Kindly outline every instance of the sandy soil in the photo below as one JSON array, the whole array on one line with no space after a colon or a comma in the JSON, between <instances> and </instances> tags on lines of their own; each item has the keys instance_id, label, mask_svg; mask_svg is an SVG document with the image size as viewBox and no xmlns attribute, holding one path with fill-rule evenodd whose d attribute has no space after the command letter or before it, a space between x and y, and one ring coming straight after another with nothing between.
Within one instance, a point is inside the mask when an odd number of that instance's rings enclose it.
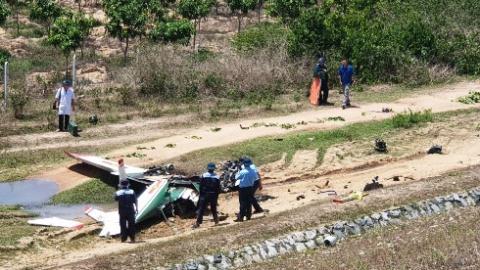
<instances>
[{"instance_id":1,"label":"sandy soil","mask_svg":"<svg viewBox=\"0 0 480 270\"><path fill-rule=\"evenodd\" d=\"M146 143L136 144L116 150L106 155L112 158L123 157L129 165L146 166L162 162L196 150L225 145L239 142L259 137L285 134L296 131L330 129L353 123L374 120L378 120L392 117L394 113L381 113L382 108L386 107L391 108L396 112L402 112L408 110L416 110L430 109L434 112L439 112L476 107L480 107L480 104L474 105L466 105L455 101L457 98L466 95L470 91L480 89L478 82L464 82L439 89L430 94L418 95L414 97L405 98L391 103L377 103L360 105L346 110L336 107L326 107L314 108L310 110L285 116L246 120L214 125L202 126L197 128L159 129L146 130L139 133L139 129L131 128L132 134L98 140L92 146L114 143L121 144L128 140L151 139L154 135L157 139ZM61 190L74 186L75 182L80 183L85 180L78 174L74 176L68 168L60 168L45 174L36 175L32 178L50 179L59 183ZM256 123L274 123L278 126L264 126L241 129L240 125L248 128ZM342 116L346 121L328 121L327 117ZM144 158L130 157L125 157L134 152L145 154ZM91 139L84 142L67 142L67 144L83 145L89 145ZM281 124L293 124L296 128L288 129L282 128ZM291 166L305 166L303 160ZM117 124L116 128L121 130L122 124ZM170 148L166 147L169 143L176 147ZM295 125L302 121L307 124ZM221 128L215 132L211 128ZM51 141L42 145L52 145ZM137 150L143 148L150 150ZM66 180L69 184L65 185Z\"/></svg>"},{"instance_id":2,"label":"sandy soil","mask_svg":"<svg viewBox=\"0 0 480 270\"><path fill-rule=\"evenodd\" d=\"M318 167L316 150L300 151L295 154L292 161L287 165L285 159L260 167L264 181L264 189L260 193L272 196L275 198L261 203L263 207L275 213L295 208L317 201L328 201L333 198L322 192L328 190L335 190L340 197L355 191L361 191L366 183L375 176L379 176L386 188L395 186L404 193L407 183L408 188L421 189L423 184L419 180L479 164L480 160L480 133L477 129L478 116L475 112L468 115L454 118L447 122L433 123L420 128L400 130L386 138L390 150L388 154L380 154L372 151L372 142L349 142L331 147L327 152L322 164ZM111 240L103 240L72 250L45 248L33 254L17 257L27 265L43 263L50 266L71 262L121 251L132 250L144 244L161 242L180 235L191 234L190 226L194 220L175 219L170 226L162 222L152 226L142 232L140 236L145 242L135 245L122 244ZM436 105L433 111L470 107L450 101L472 89L475 85L463 85L463 89L454 88L441 93L402 100L396 103L387 105L393 107L397 112L411 105L416 109L426 108L424 104ZM60 168L48 173L48 177L54 178L59 174L69 173L67 177L61 177L58 181L63 188L71 187L78 181L82 181L81 173L86 173L85 168L80 166L72 170ZM234 213L238 211L238 198L236 194L223 194L219 200L220 211L230 216L222 225L234 225L233 221ZM336 109L325 109L315 112L324 119L328 112L335 116L341 112L348 122L363 121L363 117L354 117L366 108L373 110L375 105L369 104L361 108L344 111ZM426 155L426 151L433 143L441 143L445 149L442 155ZM212 141L205 138L195 142L201 146L190 145L194 147L213 146L223 143L218 141ZM255 136L257 129L241 130L237 127L236 132L244 137ZM233 132L235 125L231 124L216 133L208 132L199 135L215 135L222 132ZM317 128L330 128L347 123L326 122ZM265 132L288 132L280 129L265 128ZM207 229L213 225L208 217L202 229ZM286 116L287 121L297 121L302 118ZM376 117L389 117L389 114L371 113ZM392 181L393 176L400 176L400 181ZM302 113L296 115L308 117L308 114ZM263 122L275 121L272 119L264 119ZM254 124L252 120L244 125ZM456 185L454 181L446 184ZM298 126L307 129L312 127ZM252 130L254 134L248 135ZM373 196L379 195L377 191Z\"/></svg>"}]
</instances>

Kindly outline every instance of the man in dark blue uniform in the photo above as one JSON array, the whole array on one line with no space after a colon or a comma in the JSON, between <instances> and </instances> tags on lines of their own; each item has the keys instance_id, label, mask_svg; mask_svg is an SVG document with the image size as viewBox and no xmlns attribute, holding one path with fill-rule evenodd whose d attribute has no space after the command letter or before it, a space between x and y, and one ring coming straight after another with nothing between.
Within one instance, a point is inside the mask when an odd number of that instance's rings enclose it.
<instances>
[{"instance_id":1,"label":"man in dark blue uniform","mask_svg":"<svg viewBox=\"0 0 480 270\"><path fill-rule=\"evenodd\" d=\"M138 210L137 198L134 191L129 188L129 182L126 178L119 183L120 188L115 194L115 200L118 201L118 209L120 221L121 235L121 241L124 242L128 239L126 238L129 237L131 242L135 242L135 216Z\"/></svg>"},{"instance_id":2,"label":"man in dark blue uniform","mask_svg":"<svg viewBox=\"0 0 480 270\"><path fill-rule=\"evenodd\" d=\"M198 203L197 218L196 222L192 227L193 229L198 228L203 221L203 216L206 208L209 203L210 209L212 213L216 226L220 220L218 220L217 205L218 195L220 191L220 181L219 177L215 172L216 167L214 163L209 163L207 166L207 172L202 175L200 182L200 197Z\"/></svg>"}]
</instances>

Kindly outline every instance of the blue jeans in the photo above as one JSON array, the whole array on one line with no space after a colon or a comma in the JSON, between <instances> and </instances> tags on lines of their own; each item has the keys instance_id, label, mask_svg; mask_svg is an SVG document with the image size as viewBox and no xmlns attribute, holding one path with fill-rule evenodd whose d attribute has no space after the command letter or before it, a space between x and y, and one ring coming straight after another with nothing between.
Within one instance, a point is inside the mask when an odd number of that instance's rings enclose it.
<instances>
[{"instance_id":1,"label":"blue jeans","mask_svg":"<svg viewBox=\"0 0 480 270\"><path fill-rule=\"evenodd\" d=\"M351 85L349 84L342 84L343 93L344 97L342 104L342 106L350 106L350 89Z\"/></svg>"}]
</instances>

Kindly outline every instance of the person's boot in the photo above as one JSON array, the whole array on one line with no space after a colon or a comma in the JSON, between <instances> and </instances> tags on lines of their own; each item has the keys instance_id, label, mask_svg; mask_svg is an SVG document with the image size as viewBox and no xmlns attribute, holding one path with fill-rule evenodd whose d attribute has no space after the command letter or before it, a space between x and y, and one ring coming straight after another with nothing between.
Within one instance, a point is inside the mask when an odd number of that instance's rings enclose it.
<instances>
[{"instance_id":1,"label":"person's boot","mask_svg":"<svg viewBox=\"0 0 480 270\"><path fill-rule=\"evenodd\" d=\"M214 217L214 221L215 225L218 225L219 224L219 220L217 216L215 219Z\"/></svg>"}]
</instances>

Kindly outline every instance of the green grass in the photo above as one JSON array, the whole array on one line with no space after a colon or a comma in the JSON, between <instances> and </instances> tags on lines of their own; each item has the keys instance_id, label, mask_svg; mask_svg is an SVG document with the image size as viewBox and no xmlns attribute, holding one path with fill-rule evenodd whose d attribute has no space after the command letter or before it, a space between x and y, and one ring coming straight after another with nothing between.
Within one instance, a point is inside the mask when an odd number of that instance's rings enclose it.
<instances>
[{"instance_id":1,"label":"green grass","mask_svg":"<svg viewBox=\"0 0 480 270\"><path fill-rule=\"evenodd\" d=\"M328 148L335 144L358 140L373 140L375 137L382 136L398 128L410 128L425 123L443 119L449 115L453 115L459 112L433 114L431 111L427 110L422 112L409 112L401 113L391 119L352 124L338 129L295 133L278 137L262 137L231 145L196 151L178 158L172 161L179 169L189 173L199 172L197 171L204 167L204 163L212 161L220 161L237 158L244 155L252 157L257 165L260 165L279 160L283 154L287 154L287 162L291 160L295 152L299 150L318 150L318 163L321 163Z\"/></svg>"},{"instance_id":2,"label":"green grass","mask_svg":"<svg viewBox=\"0 0 480 270\"><path fill-rule=\"evenodd\" d=\"M92 179L84 183L71 189L61 192L55 195L52 199L52 203L57 204L69 204L92 203L100 204L103 203L110 203L114 201L113 195L115 191L114 187L110 186L98 179Z\"/></svg>"},{"instance_id":3,"label":"green grass","mask_svg":"<svg viewBox=\"0 0 480 270\"><path fill-rule=\"evenodd\" d=\"M33 216L21 210L19 206L0 206L0 246L15 245L17 240L25 236L32 235L36 229L35 227L31 226L26 223L27 218Z\"/></svg>"}]
</instances>

